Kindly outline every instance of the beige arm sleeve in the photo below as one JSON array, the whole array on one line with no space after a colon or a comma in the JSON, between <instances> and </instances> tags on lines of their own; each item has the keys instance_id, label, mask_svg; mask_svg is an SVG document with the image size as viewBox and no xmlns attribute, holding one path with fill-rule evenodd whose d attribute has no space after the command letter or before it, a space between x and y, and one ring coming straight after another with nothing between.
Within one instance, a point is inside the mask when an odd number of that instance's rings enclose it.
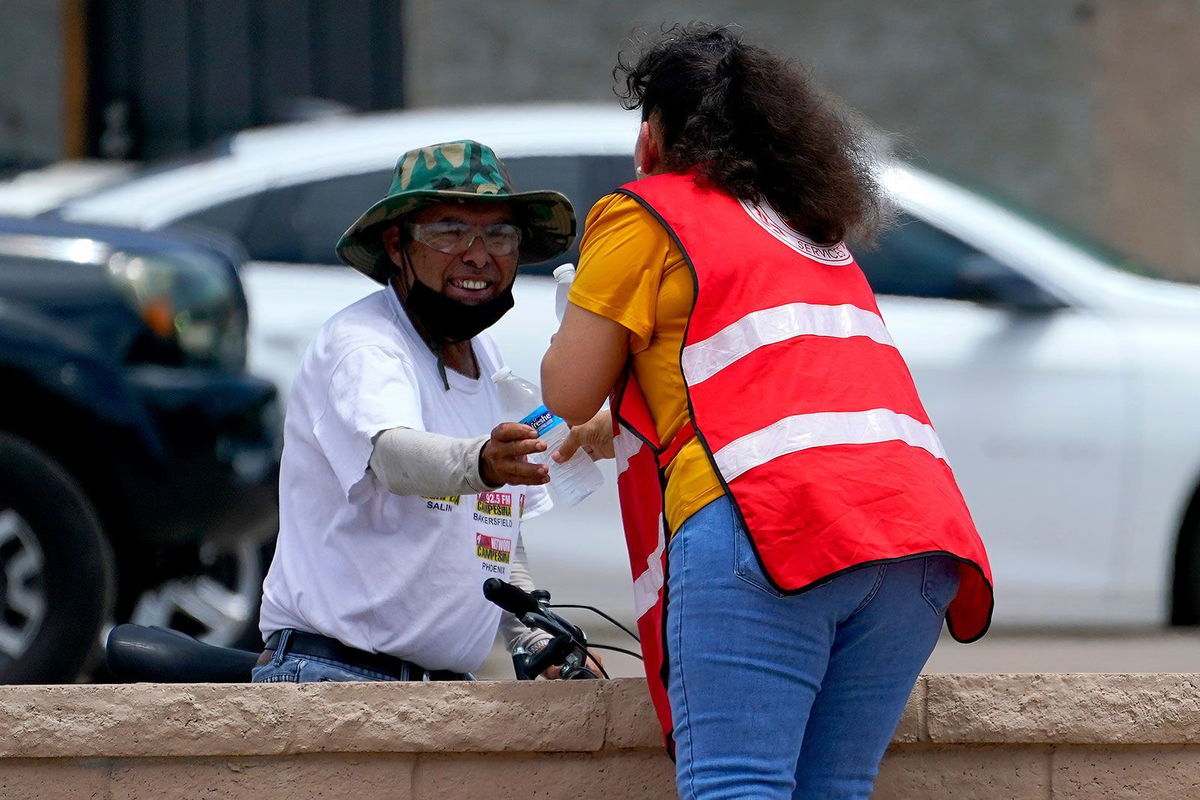
<instances>
[{"instance_id":1,"label":"beige arm sleeve","mask_svg":"<svg viewBox=\"0 0 1200 800\"><path fill-rule=\"evenodd\" d=\"M485 435L470 440L405 428L393 428L382 432L376 438L369 465L376 478L393 494L440 496L458 494L474 494L494 488L487 485L480 474L480 453L489 436Z\"/></svg>"}]
</instances>

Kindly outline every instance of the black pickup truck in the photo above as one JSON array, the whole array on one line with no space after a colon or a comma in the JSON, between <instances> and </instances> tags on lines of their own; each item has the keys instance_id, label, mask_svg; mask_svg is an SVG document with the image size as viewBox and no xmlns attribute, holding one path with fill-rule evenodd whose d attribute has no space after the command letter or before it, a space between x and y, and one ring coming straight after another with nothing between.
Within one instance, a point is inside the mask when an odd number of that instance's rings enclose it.
<instances>
[{"instance_id":1,"label":"black pickup truck","mask_svg":"<svg viewBox=\"0 0 1200 800\"><path fill-rule=\"evenodd\" d=\"M262 559L277 525L276 487L282 423L273 385L245 372L247 309L238 273L243 256L232 241L174 232L154 233L43 220L0 218L0 683L72 681L88 673L107 626L127 620L173 627L224 646L252 641L263 571Z\"/></svg>"}]
</instances>

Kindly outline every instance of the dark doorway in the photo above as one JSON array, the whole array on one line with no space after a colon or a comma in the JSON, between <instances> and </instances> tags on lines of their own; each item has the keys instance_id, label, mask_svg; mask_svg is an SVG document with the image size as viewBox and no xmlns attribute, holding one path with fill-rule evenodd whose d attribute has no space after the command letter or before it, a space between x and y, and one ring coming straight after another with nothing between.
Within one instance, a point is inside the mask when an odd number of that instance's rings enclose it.
<instances>
[{"instance_id":1,"label":"dark doorway","mask_svg":"<svg viewBox=\"0 0 1200 800\"><path fill-rule=\"evenodd\" d=\"M90 0L88 7L89 97L88 145L91 156L146 159L186 153L248 126L310 117L343 105L359 111L403 106L401 0Z\"/></svg>"}]
</instances>

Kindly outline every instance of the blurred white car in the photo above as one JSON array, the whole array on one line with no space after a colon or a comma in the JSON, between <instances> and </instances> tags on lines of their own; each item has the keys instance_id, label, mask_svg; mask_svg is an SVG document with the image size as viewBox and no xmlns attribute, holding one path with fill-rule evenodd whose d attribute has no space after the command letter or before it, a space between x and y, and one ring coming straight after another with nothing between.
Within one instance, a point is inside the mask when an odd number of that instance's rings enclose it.
<instances>
[{"instance_id":1,"label":"blurred white car","mask_svg":"<svg viewBox=\"0 0 1200 800\"><path fill-rule=\"evenodd\" d=\"M106 186L128 178L134 171L134 162L95 160L66 160L18 173L0 183L0 214L23 217L31 217L53 209L67 199L98 190Z\"/></svg>"},{"instance_id":2,"label":"blurred white car","mask_svg":"<svg viewBox=\"0 0 1200 800\"><path fill-rule=\"evenodd\" d=\"M900 164L886 172L885 182L902 212L902 223L858 258L878 293L892 336L906 357L991 553L997 587L998 624L1113 624L1200 620L1200 288L1142 277L1120 263L954 184ZM181 223L213 227L240 238L253 259L244 276L251 312L250 367L287 389L312 332L332 313L377 286L335 261L332 247L342 230L386 190L393 161L404 150L438 141L470 137L490 144L507 164L518 188L556 187L574 200L581 222L595 199L632 177L631 151L638 117L614 108L562 105L404 112L353 117L244 132L228 140L221 149L66 203L57 212L68 218L155 228ZM628 619L633 605L610 467L607 487L576 508L560 510L529 524L526 534L535 576L563 602L591 602ZM556 325L549 264L525 270L516 287L517 305L494 331L515 372L536 380L541 356Z\"/></svg>"}]
</instances>

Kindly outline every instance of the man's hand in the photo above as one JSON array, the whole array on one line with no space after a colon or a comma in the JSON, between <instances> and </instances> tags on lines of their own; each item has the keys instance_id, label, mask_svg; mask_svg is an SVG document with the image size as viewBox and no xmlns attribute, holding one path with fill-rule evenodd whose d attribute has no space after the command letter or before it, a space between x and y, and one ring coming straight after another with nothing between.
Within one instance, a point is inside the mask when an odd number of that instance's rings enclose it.
<instances>
[{"instance_id":1,"label":"man's hand","mask_svg":"<svg viewBox=\"0 0 1200 800\"><path fill-rule=\"evenodd\" d=\"M586 667L592 671L598 678L603 676L602 666L602 662L599 655L594 653L589 652L586 663ZM561 671L562 667L558 665L552 665L545 670L541 675L544 679L551 680L557 680L562 678Z\"/></svg>"},{"instance_id":2,"label":"man's hand","mask_svg":"<svg viewBox=\"0 0 1200 800\"><path fill-rule=\"evenodd\" d=\"M532 427L517 423L505 422L495 427L491 433L491 437L484 445L480 452L480 475L489 486L500 486L505 484L522 485L540 485L549 482L548 467L528 462L527 455L544 451L547 445L540 440Z\"/></svg>"},{"instance_id":3,"label":"man's hand","mask_svg":"<svg viewBox=\"0 0 1200 800\"><path fill-rule=\"evenodd\" d=\"M612 417L610 410L601 410L589 421L572 428L561 446L551 456L556 462L561 463L571 458L578 449L582 448L594 459L614 458Z\"/></svg>"}]
</instances>

